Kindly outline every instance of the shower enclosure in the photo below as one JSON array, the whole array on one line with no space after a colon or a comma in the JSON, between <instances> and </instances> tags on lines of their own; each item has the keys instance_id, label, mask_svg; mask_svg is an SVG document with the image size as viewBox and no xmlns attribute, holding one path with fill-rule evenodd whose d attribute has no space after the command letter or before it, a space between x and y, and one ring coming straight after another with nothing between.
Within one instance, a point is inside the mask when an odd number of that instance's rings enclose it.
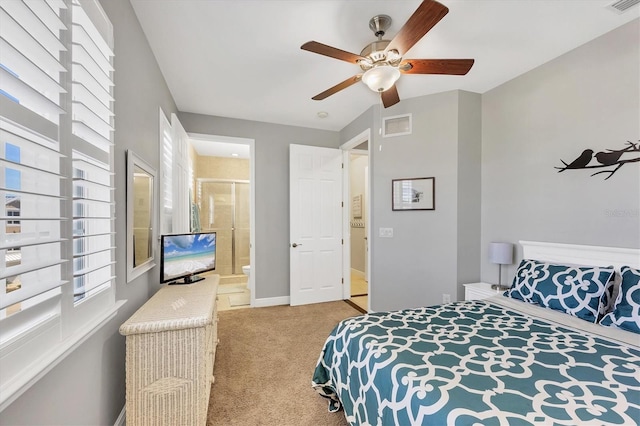
<instances>
[{"instance_id":1,"label":"shower enclosure","mask_svg":"<svg viewBox=\"0 0 640 426\"><path fill-rule=\"evenodd\" d=\"M202 178L198 178L197 183L197 199L200 215L200 224L203 232L210 231L216 231L216 272L221 275L242 275L242 265L250 265L250 188L249 181Z\"/></svg>"}]
</instances>

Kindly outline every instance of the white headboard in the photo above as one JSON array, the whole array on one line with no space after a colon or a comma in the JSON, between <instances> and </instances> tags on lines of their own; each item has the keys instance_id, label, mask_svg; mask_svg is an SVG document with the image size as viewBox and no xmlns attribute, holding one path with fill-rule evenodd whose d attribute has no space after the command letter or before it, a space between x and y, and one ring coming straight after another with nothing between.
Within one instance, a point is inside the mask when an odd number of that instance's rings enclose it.
<instances>
[{"instance_id":1,"label":"white headboard","mask_svg":"<svg viewBox=\"0 0 640 426\"><path fill-rule=\"evenodd\" d=\"M599 266L614 266L619 271L622 266L629 266L635 268L640 268L640 249L636 249L609 247L553 243L525 241L519 241L523 248L523 255L525 259L529 259L564 264L573 264Z\"/></svg>"}]
</instances>

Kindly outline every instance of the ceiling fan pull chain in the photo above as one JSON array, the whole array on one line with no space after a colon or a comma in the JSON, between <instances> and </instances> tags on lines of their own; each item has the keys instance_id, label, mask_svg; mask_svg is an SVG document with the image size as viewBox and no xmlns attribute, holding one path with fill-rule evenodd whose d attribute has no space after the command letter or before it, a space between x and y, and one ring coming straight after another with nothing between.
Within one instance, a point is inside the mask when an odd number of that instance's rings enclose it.
<instances>
[{"instance_id":1,"label":"ceiling fan pull chain","mask_svg":"<svg viewBox=\"0 0 640 426\"><path fill-rule=\"evenodd\" d=\"M383 109L382 97L380 97L379 100L379 135L382 136L382 128L383 124L382 119L382 107ZM382 150L382 143L383 139L381 137L380 139L379 152L383 151Z\"/></svg>"}]
</instances>

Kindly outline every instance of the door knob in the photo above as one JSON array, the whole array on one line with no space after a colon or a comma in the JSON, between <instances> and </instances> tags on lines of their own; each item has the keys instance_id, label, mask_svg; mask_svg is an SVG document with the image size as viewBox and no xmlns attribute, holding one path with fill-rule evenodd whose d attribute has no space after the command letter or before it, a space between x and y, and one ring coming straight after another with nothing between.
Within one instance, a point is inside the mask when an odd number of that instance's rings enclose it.
<instances>
[{"instance_id":1,"label":"door knob","mask_svg":"<svg viewBox=\"0 0 640 426\"><path fill-rule=\"evenodd\" d=\"M298 247L296 246L301 246L302 244L293 243L292 246L294 248Z\"/></svg>"}]
</instances>

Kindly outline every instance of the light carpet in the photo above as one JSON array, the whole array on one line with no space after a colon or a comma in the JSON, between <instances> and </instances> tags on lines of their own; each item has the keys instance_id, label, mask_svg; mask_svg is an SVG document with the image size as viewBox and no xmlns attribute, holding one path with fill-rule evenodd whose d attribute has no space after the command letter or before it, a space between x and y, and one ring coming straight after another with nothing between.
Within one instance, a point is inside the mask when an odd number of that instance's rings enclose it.
<instances>
[{"instance_id":1,"label":"light carpet","mask_svg":"<svg viewBox=\"0 0 640 426\"><path fill-rule=\"evenodd\" d=\"M220 342L217 349L214 370L215 381L212 386L207 425L212 426L216 425L269 426L304 426L308 425L339 426L347 425L343 412L329 413L326 399L322 398L311 386L312 375L325 339L340 320L360 313L343 301L300 306L281 306L225 311L219 313L218 335Z\"/></svg>"}]
</instances>

